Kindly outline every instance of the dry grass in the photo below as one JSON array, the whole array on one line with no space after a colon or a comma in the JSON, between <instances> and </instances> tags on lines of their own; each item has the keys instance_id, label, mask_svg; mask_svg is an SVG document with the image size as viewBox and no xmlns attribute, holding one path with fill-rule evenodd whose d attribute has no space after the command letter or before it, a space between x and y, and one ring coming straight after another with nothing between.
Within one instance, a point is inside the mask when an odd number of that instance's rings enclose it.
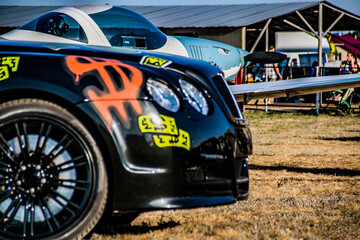
<instances>
[{"instance_id":1,"label":"dry grass","mask_svg":"<svg viewBox=\"0 0 360 240\"><path fill-rule=\"evenodd\" d=\"M314 116L299 114L286 114L255 112L246 112L246 117L250 119L254 143L254 153L250 158L250 194L249 199L232 205L188 210L159 211L144 213L134 220L131 226L117 227L104 233L96 232L91 235L90 239L196 239L359 239L360 233L360 116L330 116L326 115Z\"/></svg>"}]
</instances>

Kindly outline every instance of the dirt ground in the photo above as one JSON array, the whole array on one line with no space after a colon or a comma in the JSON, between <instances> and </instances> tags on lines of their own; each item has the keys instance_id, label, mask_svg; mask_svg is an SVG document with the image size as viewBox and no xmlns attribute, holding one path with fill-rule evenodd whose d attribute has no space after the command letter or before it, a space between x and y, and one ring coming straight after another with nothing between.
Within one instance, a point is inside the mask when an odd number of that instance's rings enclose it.
<instances>
[{"instance_id":1,"label":"dirt ground","mask_svg":"<svg viewBox=\"0 0 360 240\"><path fill-rule=\"evenodd\" d=\"M249 158L250 174L250 194L248 200L238 202L232 205L186 210L159 211L143 213L132 222L131 226L101 226L89 237L93 240L114 239L359 239L360 233L360 116L336 116L324 115L316 116L307 114L281 113L245 112L245 117L250 121L254 144L254 154Z\"/></svg>"}]
</instances>

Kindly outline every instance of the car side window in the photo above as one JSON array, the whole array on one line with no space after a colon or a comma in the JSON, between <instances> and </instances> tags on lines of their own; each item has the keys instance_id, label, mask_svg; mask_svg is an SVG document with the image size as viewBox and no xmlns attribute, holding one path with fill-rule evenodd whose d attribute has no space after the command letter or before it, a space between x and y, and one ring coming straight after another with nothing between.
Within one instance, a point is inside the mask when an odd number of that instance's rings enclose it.
<instances>
[{"instance_id":1,"label":"car side window","mask_svg":"<svg viewBox=\"0 0 360 240\"><path fill-rule=\"evenodd\" d=\"M85 43L88 43L88 40L84 31L77 21L71 17L65 14L61 13L51 12L39 18L34 20L23 26L20 29L33 31L45 33L72 40Z\"/></svg>"}]
</instances>

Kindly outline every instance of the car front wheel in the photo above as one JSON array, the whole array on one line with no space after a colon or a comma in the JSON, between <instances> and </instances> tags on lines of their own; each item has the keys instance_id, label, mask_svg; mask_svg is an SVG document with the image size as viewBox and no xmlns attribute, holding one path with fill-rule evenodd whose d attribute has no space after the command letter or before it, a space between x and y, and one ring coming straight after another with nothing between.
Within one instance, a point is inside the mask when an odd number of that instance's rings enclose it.
<instances>
[{"instance_id":1,"label":"car front wheel","mask_svg":"<svg viewBox=\"0 0 360 240\"><path fill-rule=\"evenodd\" d=\"M99 148L93 136L79 119L65 109L48 101L32 99L22 99L0 104L0 239L80 239L90 232L100 218L104 210L107 198L107 177L105 165Z\"/></svg>"}]
</instances>

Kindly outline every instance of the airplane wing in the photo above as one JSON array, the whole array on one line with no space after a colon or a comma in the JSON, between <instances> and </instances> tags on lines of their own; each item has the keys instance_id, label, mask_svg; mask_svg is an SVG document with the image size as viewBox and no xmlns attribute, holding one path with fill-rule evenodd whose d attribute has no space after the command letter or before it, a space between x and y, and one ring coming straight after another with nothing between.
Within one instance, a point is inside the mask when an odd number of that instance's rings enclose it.
<instances>
[{"instance_id":1,"label":"airplane wing","mask_svg":"<svg viewBox=\"0 0 360 240\"><path fill-rule=\"evenodd\" d=\"M284 97L291 97L301 95L311 94L313 93L331 91L339 89L343 89L355 87L360 87L360 74L348 74L346 75L339 75L319 77L312 77L278 81L272 82L257 83L249 84L233 85L229 86L230 90L234 95L237 101L246 103L253 99L275 98Z\"/></svg>"}]
</instances>

